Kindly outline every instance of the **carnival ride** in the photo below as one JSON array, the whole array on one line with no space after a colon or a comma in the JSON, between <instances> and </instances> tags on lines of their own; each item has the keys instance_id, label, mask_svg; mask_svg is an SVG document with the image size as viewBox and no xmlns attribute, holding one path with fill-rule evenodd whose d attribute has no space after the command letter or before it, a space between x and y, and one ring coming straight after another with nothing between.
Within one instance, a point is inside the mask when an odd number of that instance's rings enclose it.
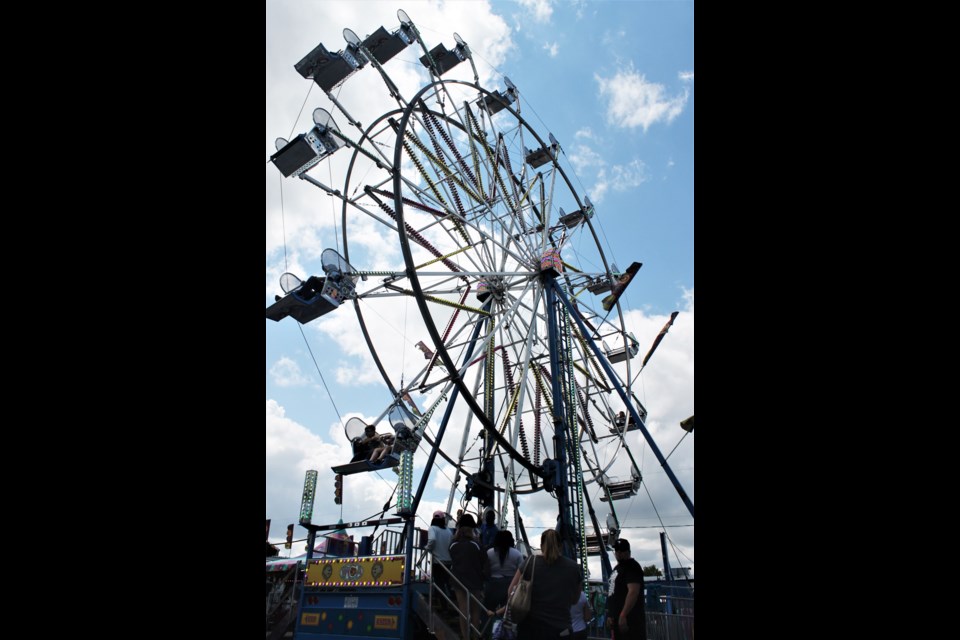
<instances>
[{"instance_id":1,"label":"carnival ride","mask_svg":"<svg viewBox=\"0 0 960 640\"><path fill-rule=\"evenodd\" d=\"M356 449L354 459L331 467L343 475L394 467L397 475L396 517L346 524L347 528L395 522L404 524L403 544L379 559L309 560L297 638L359 636L343 619L328 622L323 612L333 599L370 613L363 637L409 636L407 616L414 592L414 518L438 456L455 468L447 511L463 478L466 484L465 499L496 510L501 527L510 527L529 550L519 497L544 490L557 498L558 525L567 555L581 563L586 581L588 555L600 555L604 583L611 572L608 547L619 528L614 502L636 494L643 477L624 436L639 429L692 517L694 507L645 426L646 410L631 389L639 343L626 329L618 298L641 266L635 262L622 273L606 259L594 223L597 210L572 184L559 141L549 132L538 131L523 115L520 89L504 76L502 88L483 88L469 45L454 33L455 47L428 47L409 15L399 10L400 26L391 32L381 26L364 39L344 28L345 47L333 54L321 43L294 66L298 73L321 88L340 115L316 108L311 129L289 140L277 138L271 160L284 177L303 179L341 202L342 250L323 251L322 274L302 278L287 272L280 278L281 295L265 310L267 319L308 323L351 303L371 357L393 399L377 419L394 437L391 452L375 465ZM370 329L379 306L404 298L415 301L424 332L416 346L423 357L409 358L399 372L384 360L397 341L387 332ZM363 127L332 91L368 66L379 75L396 106ZM410 97L404 96L384 66L407 47L419 47L430 80ZM404 264L365 264L372 255L361 250L370 238L387 238L399 248ZM350 155L342 182L329 185L309 171L337 153ZM591 498L591 488L612 510L605 529L598 521ZM442 77L465 61L471 66L473 81ZM345 427L346 438L357 443L366 425L354 417ZM450 445L444 438L451 421L464 426L461 440ZM628 478L610 475L619 456L630 459ZM426 455L423 475L414 479L414 455ZM307 523L312 550L315 535L334 526ZM342 592L359 588L365 604ZM468 446L468 434L479 435L479 447ZM611 364L623 365L623 377Z\"/></svg>"}]
</instances>

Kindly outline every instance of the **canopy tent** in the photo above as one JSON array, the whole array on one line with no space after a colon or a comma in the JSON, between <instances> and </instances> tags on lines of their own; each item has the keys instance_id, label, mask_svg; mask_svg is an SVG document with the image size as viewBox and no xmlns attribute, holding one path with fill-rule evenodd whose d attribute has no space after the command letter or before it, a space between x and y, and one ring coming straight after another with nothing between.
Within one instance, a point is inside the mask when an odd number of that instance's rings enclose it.
<instances>
[{"instance_id":1,"label":"canopy tent","mask_svg":"<svg viewBox=\"0 0 960 640\"><path fill-rule=\"evenodd\" d=\"M305 553L298 556L287 558L283 558L271 557L266 559L266 572L286 571L295 565L299 564L301 568L305 567L307 554ZM322 536L314 548L313 558L322 558L327 557L328 540L342 540L349 541L350 539L345 530L341 528L329 534Z\"/></svg>"}]
</instances>

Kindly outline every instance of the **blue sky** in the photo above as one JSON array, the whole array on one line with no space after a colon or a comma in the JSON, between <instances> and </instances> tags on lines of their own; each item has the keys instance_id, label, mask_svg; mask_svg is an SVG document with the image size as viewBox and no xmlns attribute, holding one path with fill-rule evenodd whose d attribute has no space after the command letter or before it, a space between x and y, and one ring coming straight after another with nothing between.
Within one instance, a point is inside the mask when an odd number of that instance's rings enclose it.
<instances>
[{"instance_id":1,"label":"blue sky","mask_svg":"<svg viewBox=\"0 0 960 640\"><path fill-rule=\"evenodd\" d=\"M693 434L686 437L677 423L693 413L694 169L693 2L588 2L535 0L519 2L267 1L266 6L266 121L264 160L275 151L274 141L308 131L314 108L328 109L343 132L359 137L320 88L298 75L292 66L321 41L332 52L343 48L342 28L350 27L362 38L382 25L391 32L399 28L396 9L406 10L429 48L441 42L452 49L454 30L469 44L484 88L504 90L503 73L519 88L521 113L544 140L552 132L564 151L560 161L580 198L587 194L596 206L594 221L604 255L623 270L634 260L644 265L621 299L625 328L639 339L641 358L673 310L682 312L633 388L650 413L647 423L664 456L675 448L668 461L694 502ZM286 525L297 520L304 473L309 468L320 472L313 522L362 519L378 514L397 479L391 471L347 477L343 509L332 502L333 465L351 456L340 421L356 415L371 423L392 401L371 360L350 305L304 326L289 318L277 323L266 319L266 517L272 520L271 541L282 541ZM269 163L265 166L266 204L265 307L280 293L278 276L286 270L301 276L321 274L320 251L343 246L339 203L305 181L285 178ZM645 486L634 499L615 505L640 563L661 565L658 534L661 518L684 566L694 566L693 522L638 432L630 432L627 443L644 472ZM411 345L425 337L416 305L408 301L386 301L370 311L384 327L377 329L378 355L396 371L407 372L423 356ZM350 115L365 126L396 105L374 69L367 66L333 91ZM357 269L403 270L403 259L387 238L350 220L347 229ZM407 98L428 80L417 59L422 53L414 44L383 67ZM555 501L542 492L521 499L525 523L532 538L556 520ZM443 462L432 472L421 514L446 506L452 470ZM310 170L311 177L341 189L350 155L342 150ZM472 80L469 64L463 63L444 77ZM424 447L416 455L415 481L419 479L427 453ZM618 459L615 476L630 475ZM606 504L593 503L603 521ZM448 451L456 456L460 432Z\"/></svg>"}]
</instances>

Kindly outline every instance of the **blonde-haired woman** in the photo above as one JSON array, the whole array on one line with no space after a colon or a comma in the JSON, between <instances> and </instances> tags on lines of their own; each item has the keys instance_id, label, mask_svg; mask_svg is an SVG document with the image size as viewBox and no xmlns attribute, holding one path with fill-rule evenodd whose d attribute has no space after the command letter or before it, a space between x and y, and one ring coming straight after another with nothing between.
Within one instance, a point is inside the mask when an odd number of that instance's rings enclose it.
<instances>
[{"instance_id":1,"label":"blonde-haired woman","mask_svg":"<svg viewBox=\"0 0 960 640\"><path fill-rule=\"evenodd\" d=\"M581 573L577 563L561 555L561 543L558 532L550 528L541 535L541 554L533 556L515 574L507 591L511 594L521 579L528 580L533 576L530 613L518 626L518 640L554 640L560 638L560 633L571 627L570 607L578 601L581 590Z\"/></svg>"}]
</instances>

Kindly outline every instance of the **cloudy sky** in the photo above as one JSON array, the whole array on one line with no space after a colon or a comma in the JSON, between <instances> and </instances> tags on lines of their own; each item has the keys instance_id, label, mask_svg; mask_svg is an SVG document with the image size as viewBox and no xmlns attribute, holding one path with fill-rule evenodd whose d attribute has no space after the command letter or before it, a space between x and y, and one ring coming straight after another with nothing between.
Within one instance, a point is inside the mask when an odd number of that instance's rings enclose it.
<instances>
[{"instance_id":1,"label":"cloudy sky","mask_svg":"<svg viewBox=\"0 0 960 640\"><path fill-rule=\"evenodd\" d=\"M632 387L650 414L646 423L664 456L694 502L694 433L686 436L678 422L694 413L693 135L694 125L693 2L589 2L582 0L413 1L267 0L266 5L266 121L264 161L275 151L275 138L289 139L310 129L313 109L326 108L344 132L351 132L345 117L317 86L299 76L292 66L321 42L332 52L344 48L343 27L350 27L362 38L382 25L391 33L399 27L396 10L405 9L429 47L442 43L452 49L455 31L471 46L482 87L504 90L504 74L519 88L523 116L543 139L551 132L563 147L562 163L581 198L587 194L596 206L594 221L606 259L625 269L633 260L644 264L621 300L626 329L638 337L641 358L673 310L681 311L670 331ZM390 471L346 477L343 507L333 504L333 465L350 460L350 448L341 425L353 415L372 423L392 401L370 355L350 305L303 326L290 319L266 322L266 517L272 520L270 541L283 543L286 525L297 521L305 471L315 468L319 476L313 522L318 524L377 517L391 494L398 477ZM343 246L343 232L339 202L303 180L283 179L274 165L266 163L266 232L265 307L273 302L282 272L321 276L320 252ZM615 503L624 531L640 564L662 565L659 537L664 525L671 542L670 563L694 567L694 522L638 431L628 433L628 444L643 473L644 485L636 497ZM370 310L380 358L394 371L405 371L423 355L413 345L426 338L415 302L395 301ZM368 65L333 92L350 116L365 127L396 106L378 73ZM400 249L348 221L352 256L365 256L358 269L403 270ZM414 95L429 78L414 44L383 66L404 97ZM542 492L520 499L526 527L532 539L556 522L555 500ZM454 470L440 461L431 472L420 514L446 507ZM342 189L350 155L342 150L309 171L316 181ZM587 486L601 522L608 513L593 484ZM444 449L456 457L462 427L446 437ZM472 80L472 70L465 62L443 77ZM423 472L428 451L422 446L415 460L415 484ZM617 480L630 477L622 454L611 473ZM429 516L418 518L418 526L428 527ZM593 575L599 578L599 564L591 560ZM293 548L293 556L303 552L302 542ZM461 479L453 510L464 489Z\"/></svg>"}]
</instances>

